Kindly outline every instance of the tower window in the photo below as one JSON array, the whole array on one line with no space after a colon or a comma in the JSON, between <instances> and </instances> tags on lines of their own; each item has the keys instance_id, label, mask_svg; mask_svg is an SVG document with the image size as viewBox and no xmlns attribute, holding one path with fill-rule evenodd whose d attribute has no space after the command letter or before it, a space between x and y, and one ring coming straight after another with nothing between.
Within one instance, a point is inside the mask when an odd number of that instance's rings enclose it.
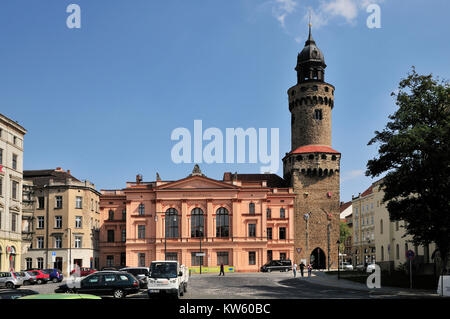
<instances>
[{"instance_id":1,"label":"tower window","mask_svg":"<svg viewBox=\"0 0 450 319\"><path fill-rule=\"evenodd\" d=\"M327 87L325 87L325 92L328 92L329 90L329 88Z\"/></svg>"},{"instance_id":2,"label":"tower window","mask_svg":"<svg viewBox=\"0 0 450 319\"><path fill-rule=\"evenodd\" d=\"M318 120L322 120L322 110L320 109L316 109L314 113L314 119Z\"/></svg>"}]
</instances>

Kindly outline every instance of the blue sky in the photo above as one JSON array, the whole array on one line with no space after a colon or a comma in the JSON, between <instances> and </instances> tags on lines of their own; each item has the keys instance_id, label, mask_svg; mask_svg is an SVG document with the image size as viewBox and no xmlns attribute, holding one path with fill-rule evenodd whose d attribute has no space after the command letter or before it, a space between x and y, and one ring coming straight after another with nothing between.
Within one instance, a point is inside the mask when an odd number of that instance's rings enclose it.
<instances>
[{"instance_id":1,"label":"blue sky","mask_svg":"<svg viewBox=\"0 0 450 319\"><path fill-rule=\"evenodd\" d=\"M24 169L39 169L61 167L68 169L79 179L89 179L99 188L121 188L138 173L144 174L144 180L154 180L157 171L165 181L182 178L190 173L194 164L174 164L171 159L171 150L176 142L170 140L171 131L183 126L192 131L194 120L202 119L204 129L215 126L225 132L225 128L280 128L280 159L290 150L290 120L286 90L296 83L295 67L297 54L303 47L307 34L308 14L312 15L313 35L326 60L326 81L336 86L333 114L333 148L342 152L341 175L341 200L346 201L369 186L372 180L363 174L367 161L376 154L377 148L366 146L374 131L383 129L389 115L395 111L395 104L390 94L414 64L419 73L432 73L448 79L450 74L449 56L450 4L447 0L417 1L325 0L321 1L279 0L187 1L64 0L16 1L0 2L0 112L26 127ZM258 174L261 164L203 164L199 165L207 176L220 179L225 171ZM66 25L66 6L76 2L81 8L81 29L69 29ZM370 29L365 25L368 14L364 8L371 3L378 3L381 9L381 29ZM282 165L277 173L282 175Z\"/></svg>"}]
</instances>

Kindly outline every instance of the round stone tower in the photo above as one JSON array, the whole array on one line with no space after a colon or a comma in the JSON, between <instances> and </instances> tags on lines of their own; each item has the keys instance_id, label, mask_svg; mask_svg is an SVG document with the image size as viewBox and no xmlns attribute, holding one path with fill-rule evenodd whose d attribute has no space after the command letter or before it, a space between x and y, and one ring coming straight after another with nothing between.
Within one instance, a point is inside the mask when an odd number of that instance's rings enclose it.
<instances>
[{"instance_id":1,"label":"round stone tower","mask_svg":"<svg viewBox=\"0 0 450 319\"><path fill-rule=\"evenodd\" d=\"M289 104L289 109L291 113L291 149L294 150L300 146L309 145L318 145L331 146L331 114L334 104L334 86L323 81L326 66L322 52L320 51L312 37L310 27L308 39L302 51L298 54L296 67L297 75L297 84L288 90Z\"/></svg>"},{"instance_id":2,"label":"round stone tower","mask_svg":"<svg viewBox=\"0 0 450 319\"><path fill-rule=\"evenodd\" d=\"M296 195L294 206L294 244L296 253L294 259L297 263L301 261L312 264L315 269L332 268L337 268L337 241L339 237L340 170L340 163L341 153L331 148L331 116L334 103L334 86L325 82L324 72L326 67L324 56L317 46L311 35L311 25L308 38L302 51L298 54L296 67L297 75L297 84L288 90L289 102L289 109L291 113L291 150L283 159L284 177L292 186Z\"/></svg>"}]
</instances>

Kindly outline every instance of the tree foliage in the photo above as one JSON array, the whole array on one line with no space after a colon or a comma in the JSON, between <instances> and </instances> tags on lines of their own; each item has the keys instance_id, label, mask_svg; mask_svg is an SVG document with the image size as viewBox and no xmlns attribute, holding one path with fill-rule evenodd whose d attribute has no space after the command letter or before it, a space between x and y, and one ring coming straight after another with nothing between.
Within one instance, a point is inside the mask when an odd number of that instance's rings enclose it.
<instances>
[{"instance_id":1,"label":"tree foliage","mask_svg":"<svg viewBox=\"0 0 450 319\"><path fill-rule=\"evenodd\" d=\"M450 246L450 203L449 199L450 191L450 86L448 81L443 81L435 78L431 75L418 75L414 67L408 76L400 81L398 93L392 93L396 98L398 108L394 114L389 116L389 120L383 131L376 131L375 136L367 145L379 144L378 156L368 161L366 175L374 177L386 173L381 184L384 190L384 201L387 205L391 220L406 220L406 234L412 236L414 244L423 245L435 242L440 253L444 265L446 265Z\"/></svg>"},{"instance_id":2,"label":"tree foliage","mask_svg":"<svg viewBox=\"0 0 450 319\"><path fill-rule=\"evenodd\" d=\"M345 242L350 235L351 237L351 230L345 221L341 221L340 224L340 251L342 251L345 246Z\"/></svg>"}]
</instances>

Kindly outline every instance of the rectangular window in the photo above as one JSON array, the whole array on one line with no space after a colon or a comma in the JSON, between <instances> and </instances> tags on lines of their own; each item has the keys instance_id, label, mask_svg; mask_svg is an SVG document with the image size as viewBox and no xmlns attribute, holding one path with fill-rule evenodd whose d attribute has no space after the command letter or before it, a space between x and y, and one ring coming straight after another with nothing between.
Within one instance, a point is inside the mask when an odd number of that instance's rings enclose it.
<instances>
[{"instance_id":1,"label":"rectangular window","mask_svg":"<svg viewBox=\"0 0 450 319\"><path fill-rule=\"evenodd\" d=\"M145 225L138 225L138 239L145 239Z\"/></svg>"},{"instance_id":2,"label":"rectangular window","mask_svg":"<svg viewBox=\"0 0 450 319\"><path fill-rule=\"evenodd\" d=\"M146 266L145 261L145 253L138 253L139 268L140 267L144 267Z\"/></svg>"},{"instance_id":3,"label":"rectangular window","mask_svg":"<svg viewBox=\"0 0 450 319\"><path fill-rule=\"evenodd\" d=\"M62 228L62 216L55 216L55 228L59 229Z\"/></svg>"},{"instance_id":4,"label":"rectangular window","mask_svg":"<svg viewBox=\"0 0 450 319\"><path fill-rule=\"evenodd\" d=\"M19 183L15 181L12 181L12 198L14 199L18 199L18 191L19 191L18 189Z\"/></svg>"},{"instance_id":5,"label":"rectangular window","mask_svg":"<svg viewBox=\"0 0 450 319\"><path fill-rule=\"evenodd\" d=\"M248 236L251 237L256 237L256 224L248 224Z\"/></svg>"},{"instance_id":6,"label":"rectangular window","mask_svg":"<svg viewBox=\"0 0 450 319\"><path fill-rule=\"evenodd\" d=\"M138 208L138 212L139 216L144 216L145 214L145 206L144 204L140 204Z\"/></svg>"},{"instance_id":7,"label":"rectangular window","mask_svg":"<svg viewBox=\"0 0 450 319\"><path fill-rule=\"evenodd\" d=\"M318 120L322 120L322 110L320 109L316 109L314 115L314 119Z\"/></svg>"},{"instance_id":8,"label":"rectangular window","mask_svg":"<svg viewBox=\"0 0 450 319\"><path fill-rule=\"evenodd\" d=\"M44 209L45 207L45 201L44 197L38 197L38 204L37 202L38 206L37 209Z\"/></svg>"},{"instance_id":9,"label":"rectangular window","mask_svg":"<svg viewBox=\"0 0 450 319\"><path fill-rule=\"evenodd\" d=\"M273 258L273 254L272 250L268 250L267 253L267 261L272 261Z\"/></svg>"},{"instance_id":10,"label":"rectangular window","mask_svg":"<svg viewBox=\"0 0 450 319\"><path fill-rule=\"evenodd\" d=\"M114 230L107 230L107 242L109 243L113 243L114 241Z\"/></svg>"},{"instance_id":11,"label":"rectangular window","mask_svg":"<svg viewBox=\"0 0 450 319\"><path fill-rule=\"evenodd\" d=\"M37 238L37 248L39 249L43 249L44 247L44 237L40 236L38 237Z\"/></svg>"},{"instance_id":12,"label":"rectangular window","mask_svg":"<svg viewBox=\"0 0 450 319\"><path fill-rule=\"evenodd\" d=\"M282 208L280 210L280 218L284 219L285 217L286 219L285 214L285 210L286 209Z\"/></svg>"},{"instance_id":13,"label":"rectangular window","mask_svg":"<svg viewBox=\"0 0 450 319\"><path fill-rule=\"evenodd\" d=\"M266 213L266 217L267 219L271 219L271 209L269 208L267 208Z\"/></svg>"},{"instance_id":14,"label":"rectangular window","mask_svg":"<svg viewBox=\"0 0 450 319\"><path fill-rule=\"evenodd\" d=\"M58 209L62 209L63 204L62 201L62 196L55 196L55 208Z\"/></svg>"},{"instance_id":15,"label":"rectangular window","mask_svg":"<svg viewBox=\"0 0 450 319\"><path fill-rule=\"evenodd\" d=\"M121 266L125 266L126 264L126 253L124 253L122 252L120 256L120 264Z\"/></svg>"},{"instance_id":16,"label":"rectangular window","mask_svg":"<svg viewBox=\"0 0 450 319\"><path fill-rule=\"evenodd\" d=\"M229 253L227 252L217 252L217 265L221 265L221 264L225 265L229 265Z\"/></svg>"},{"instance_id":17,"label":"rectangular window","mask_svg":"<svg viewBox=\"0 0 450 319\"><path fill-rule=\"evenodd\" d=\"M60 236L55 236L55 248L62 248L62 237Z\"/></svg>"},{"instance_id":18,"label":"rectangular window","mask_svg":"<svg viewBox=\"0 0 450 319\"><path fill-rule=\"evenodd\" d=\"M12 159L12 168L15 170L17 170L17 160L18 158L16 154L13 154Z\"/></svg>"},{"instance_id":19,"label":"rectangular window","mask_svg":"<svg viewBox=\"0 0 450 319\"><path fill-rule=\"evenodd\" d=\"M110 267L114 266L114 256L112 255L108 255L107 258L107 266Z\"/></svg>"},{"instance_id":20,"label":"rectangular window","mask_svg":"<svg viewBox=\"0 0 450 319\"><path fill-rule=\"evenodd\" d=\"M124 229L122 229L121 236L122 242L126 242L126 230Z\"/></svg>"},{"instance_id":21,"label":"rectangular window","mask_svg":"<svg viewBox=\"0 0 450 319\"><path fill-rule=\"evenodd\" d=\"M122 221L125 221L126 219L126 209L123 209L122 212Z\"/></svg>"},{"instance_id":22,"label":"rectangular window","mask_svg":"<svg viewBox=\"0 0 450 319\"><path fill-rule=\"evenodd\" d=\"M286 260L286 253L282 253L284 252L280 253L280 260Z\"/></svg>"},{"instance_id":23,"label":"rectangular window","mask_svg":"<svg viewBox=\"0 0 450 319\"><path fill-rule=\"evenodd\" d=\"M91 211L95 210L94 209L94 201L95 200L91 199Z\"/></svg>"},{"instance_id":24,"label":"rectangular window","mask_svg":"<svg viewBox=\"0 0 450 319\"><path fill-rule=\"evenodd\" d=\"M279 239L285 240L286 238L286 228L284 227L280 227L279 230Z\"/></svg>"},{"instance_id":25,"label":"rectangular window","mask_svg":"<svg viewBox=\"0 0 450 319\"><path fill-rule=\"evenodd\" d=\"M75 228L82 228L82 216L76 216L75 219Z\"/></svg>"},{"instance_id":26,"label":"rectangular window","mask_svg":"<svg viewBox=\"0 0 450 319\"><path fill-rule=\"evenodd\" d=\"M75 236L75 248L82 248L82 236Z\"/></svg>"},{"instance_id":27,"label":"rectangular window","mask_svg":"<svg viewBox=\"0 0 450 319\"><path fill-rule=\"evenodd\" d=\"M43 269L43 265L44 261L42 257L38 257L40 258L37 258L37 268L39 269Z\"/></svg>"},{"instance_id":28,"label":"rectangular window","mask_svg":"<svg viewBox=\"0 0 450 319\"><path fill-rule=\"evenodd\" d=\"M202 265L203 267L203 256L196 256L198 255L196 254L200 252L193 252L191 254L191 262L192 266L198 266Z\"/></svg>"},{"instance_id":29,"label":"rectangular window","mask_svg":"<svg viewBox=\"0 0 450 319\"><path fill-rule=\"evenodd\" d=\"M77 196L76 199L76 208L78 209L82 209L82 198L81 196Z\"/></svg>"},{"instance_id":30,"label":"rectangular window","mask_svg":"<svg viewBox=\"0 0 450 319\"><path fill-rule=\"evenodd\" d=\"M254 203L250 203L249 206L249 214L254 215L255 213L255 205Z\"/></svg>"},{"instance_id":31,"label":"rectangular window","mask_svg":"<svg viewBox=\"0 0 450 319\"><path fill-rule=\"evenodd\" d=\"M17 214L13 213L11 215L11 230L12 232L16 232L17 230Z\"/></svg>"},{"instance_id":32,"label":"rectangular window","mask_svg":"<svg viewBox=\"0 0 450 319\"><path fill-rule=\"evenodd\" d=\"M256 263L256 252L252 251L250 252L249 253L249 265L255 265Z\"/></svg>"},{"instance_id":33,"label":"rectangular window","mask_svg":"<svg viewBox=\"0 0 450 319\"><path fill-rule=\"evenodd\" d=\"M3 164L3 149L0 149L0 164Z\"/></svg>"},{"instance_id":34,"label":"rectangular window","mask_svg":"<svg viewBox=\"0 0 450 319\"><path fill-rule=\"evenodd\" d=\"M30 270L32 267L32 258L26 258L26 270Z\"/></svg>"},{"instance_id":35,"label":"rectangular window","mask_svg":"<svg viewBox=\"0 0 450 319\"><path fill-rule=\"evenodd\" d=\"M44 227L44 216L38 216L37 219L37 229L43 229Z\"/></svg>"},{"instance_id":36,"label":"rectangular window","mask_svg":"<svg viewBox=\"0 0 450 319\"><path fill-rule=\"evenodd\" d=\"M268 228L267 229L267 238L268 240L272 240L272 228L270 227Z\"/></svg>"},{"instance_id":37,"label":"rectangular window","mask_svg":"<svg viewBox=\"0 0 450 319\"><path fill-rule=\"evenodd\" d=\"M0 196L3 196L3 179L0 175Z\"/></svg>"},{"instance_id":38,"label":"rectangular window","mask_svg":"<svg viewBox=\"0 0 450 319\"><path fill-rule=\"evenodd\" d=\"M178 259L178 257L177 252L167 252L166 255L166 260L173 261L177 261Z\"/></svg>"}]
</instances>

